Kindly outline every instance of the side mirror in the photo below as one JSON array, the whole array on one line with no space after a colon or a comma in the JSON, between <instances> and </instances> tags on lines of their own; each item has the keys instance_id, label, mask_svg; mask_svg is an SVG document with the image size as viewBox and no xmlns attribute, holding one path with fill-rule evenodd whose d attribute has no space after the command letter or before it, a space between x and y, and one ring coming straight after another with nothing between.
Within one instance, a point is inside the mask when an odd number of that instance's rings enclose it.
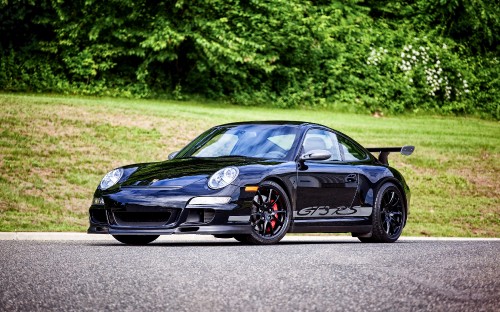
<instances>
[{"instance_id":1,"label":"side mirror","mask_svg":"<svg viewBox=\"0 0 500 312\"><path fill-rule=\"evenodd\" d=\"M174 158L175 158L175 156L180 152L178 151L174 152L173 152L168 155L168 160L170 160Z\"/></svg>"},{"instance_id":2,"label":"side mirror","mask_svg":"<svg viewBox=\"0 0 500 312\"><path fill-rule=\"evenodd\" d=\"M332 157L332 155L329 151L323 150L312 150L308 152L299 157L300 161L315 160L326 160Z\"/></svg>"}]
</instances>

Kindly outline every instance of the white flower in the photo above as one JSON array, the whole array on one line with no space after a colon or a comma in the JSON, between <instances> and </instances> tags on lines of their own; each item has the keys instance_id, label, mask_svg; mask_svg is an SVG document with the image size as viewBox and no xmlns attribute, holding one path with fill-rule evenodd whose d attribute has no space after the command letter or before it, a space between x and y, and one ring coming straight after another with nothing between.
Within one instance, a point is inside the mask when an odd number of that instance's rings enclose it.
<instances>
[{"instance_id":1,"label":"white flower","mask_svg":"<svg viewBox=\"0 0 500 312\"><path fill-rule=\"evenodd\" d=\"M401 58L404 58L405 57L405 53L403 51L401 54Z\"/></svg>"},{"instance_id":2,"label":"white flower","mask_svg":"<svg viewBox=\"0 0 500 312\"><path fill-rule=\"evenodd\" d=\"M447 45L445 44L443 44L442 48L445 49L447 49Z\"/></svg>"}]
</instances>

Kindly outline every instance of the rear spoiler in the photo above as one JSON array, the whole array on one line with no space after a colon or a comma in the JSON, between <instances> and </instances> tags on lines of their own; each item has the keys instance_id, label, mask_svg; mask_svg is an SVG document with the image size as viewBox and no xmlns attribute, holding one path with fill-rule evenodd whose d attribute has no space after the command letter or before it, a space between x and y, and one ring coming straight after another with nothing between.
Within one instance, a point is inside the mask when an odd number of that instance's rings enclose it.
<instances>
[{"instance_id":1,"label":"rear spoiler","mask_svg":"<svg viewBox=\"0 0 500 312\"><path fill-rule=\"evenodd\" d=\"M399 152L403 155L408 156L412 154L414 152L415 148L414 146L406 145L408 146L396 147L379 147L367 148L368 151L374 153L378 152L379 153L378 160L383 164L388 165L388 155L392 152Z\"/></svg>"}]
</instances>

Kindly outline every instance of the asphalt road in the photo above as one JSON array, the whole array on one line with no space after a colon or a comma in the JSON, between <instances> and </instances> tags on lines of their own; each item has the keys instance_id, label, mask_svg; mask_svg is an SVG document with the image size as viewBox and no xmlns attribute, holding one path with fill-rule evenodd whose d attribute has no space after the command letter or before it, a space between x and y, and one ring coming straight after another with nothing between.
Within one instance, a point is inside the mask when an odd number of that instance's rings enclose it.
<instances>
[{"instance_id":1,"label":"asphalt road","mask_svg":"<svg viewBox=\"0 0 500 312\"><path fill-rule=\"evenodd\" d=\"M172 241L165 239L147 246L137 247L126 246L110 240L99 240L98 235L95 241L0 241L0 311L103 311L107 310L134 311L412 311L500 311L500 241L434 241L406 240L391 244L363 244L351 239L310 239L306 241L291 237L276 246L244 246L232 240Z\"/></svg>"}]
</instances>

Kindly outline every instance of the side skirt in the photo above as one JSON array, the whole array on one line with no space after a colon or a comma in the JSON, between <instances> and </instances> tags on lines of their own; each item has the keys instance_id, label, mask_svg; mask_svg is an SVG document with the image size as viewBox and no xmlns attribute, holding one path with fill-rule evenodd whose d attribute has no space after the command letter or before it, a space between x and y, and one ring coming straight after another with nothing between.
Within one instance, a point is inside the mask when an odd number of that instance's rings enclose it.
<instances>
[{"instance_id":1,"label":"side skirt","mask_svg":"<svg viewBox=\"0 0 500 312\"><path fill-rule=\"evenodd\" d=\"M357 233L369 233L372 229L371 220L368 218L362 217L364 218L343 218L321 219L305 219L295 220L288 232L291 233L344 233L348 232Z\"/></svg>"}]
</instances>

